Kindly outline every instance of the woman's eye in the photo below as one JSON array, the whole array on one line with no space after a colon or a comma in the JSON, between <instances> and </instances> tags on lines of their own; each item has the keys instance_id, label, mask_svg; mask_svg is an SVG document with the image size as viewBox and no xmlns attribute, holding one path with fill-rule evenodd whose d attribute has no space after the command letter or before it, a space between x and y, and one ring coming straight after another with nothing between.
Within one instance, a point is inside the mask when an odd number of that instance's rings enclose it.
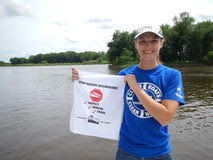
<instances>
[{"instance_id":1,"label":"woman's eye","mask_svg":"<svg viewBox=\"0 0 213 160\"><path fill-rule=\"evenodd\" d=\"M152 40L152 43L157 43L159 41L155 40Z\"/></svg>"},{"instance_id":2,"label":"woman's eye","mask_svg":"<svg viewBox=\"0 0 213 160\"><path fill-rule=\"evenodd\" d=\"M141 41L138 43L144 44L145 42L146 41Z\"/></svg>"}]
</instances>

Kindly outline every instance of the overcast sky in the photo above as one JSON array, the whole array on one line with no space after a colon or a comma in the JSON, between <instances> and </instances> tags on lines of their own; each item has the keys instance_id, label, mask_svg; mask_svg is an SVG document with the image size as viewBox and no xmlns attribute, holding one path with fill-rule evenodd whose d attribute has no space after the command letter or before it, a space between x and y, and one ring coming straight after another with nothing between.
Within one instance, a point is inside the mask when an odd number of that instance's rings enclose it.
<instances>
[{"instance_id":1,"label":"overcast sky","mask_svg":"<svg viewBox=\"0 0 213 160\"><path fill-rule=\"evenodd\" d=\"M28 58L31 55L35 55L41 53L72 51L80 52L85 51L107 51L107 43L110 41L115 30L126 31L132 31L142 24L167 24L174 25L172 20L175 15L178 16L182 12L186 11L198 21L213 20L213 0L138 0L0 0L0 61L9 62L9 59L15 57L24 57Z\"/></svg>"}]
</instances>

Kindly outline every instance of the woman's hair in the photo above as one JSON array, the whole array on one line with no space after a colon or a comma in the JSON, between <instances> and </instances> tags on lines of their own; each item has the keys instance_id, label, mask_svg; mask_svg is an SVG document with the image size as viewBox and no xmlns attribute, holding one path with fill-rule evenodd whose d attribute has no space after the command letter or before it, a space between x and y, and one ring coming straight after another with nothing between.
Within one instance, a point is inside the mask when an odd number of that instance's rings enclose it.
<instances>
[{"instance_id":1,"label":"woman's hair","mask_svg":"<svg viewBox=\"0 0 213 160\"><path fill-rule=\"evenodd\" d=\"M156 58L157 58L157 63L159 64L163 64L163 61L162 63L160 56L160 52ZM164 41L163 44L165 43L165 38L160 38L161 41Z\"/></svg>"},{"instance_id":2,"label":"woman's hair","mask_svg":"<svg viewBox=\"0 0 213 160\"><path fill-rule=\"evenodd\" d=\"M156 58L158 64L163 64L163 63L160 58L160 54L158 54Z\"/></svg>"}]
</instances>

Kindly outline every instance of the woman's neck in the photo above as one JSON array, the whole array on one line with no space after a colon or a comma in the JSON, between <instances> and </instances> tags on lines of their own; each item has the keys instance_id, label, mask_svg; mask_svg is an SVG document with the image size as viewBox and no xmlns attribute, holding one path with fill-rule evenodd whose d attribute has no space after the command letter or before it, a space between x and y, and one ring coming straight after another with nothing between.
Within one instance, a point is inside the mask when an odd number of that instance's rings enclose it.
<instances>
[{"instance_id":1,"label":"woman's neck","mask_svg":"<svg viewBox=\"0 0 213 160\"><path fill-rule=\"evenodd\" d=\"M140 62L138 66L140 66L138 67L144 70L150 70L155 68L159 65L158 64L157 62L150 63L152 62L143 61L145 62Z\"/></svg>"}]
</instances>

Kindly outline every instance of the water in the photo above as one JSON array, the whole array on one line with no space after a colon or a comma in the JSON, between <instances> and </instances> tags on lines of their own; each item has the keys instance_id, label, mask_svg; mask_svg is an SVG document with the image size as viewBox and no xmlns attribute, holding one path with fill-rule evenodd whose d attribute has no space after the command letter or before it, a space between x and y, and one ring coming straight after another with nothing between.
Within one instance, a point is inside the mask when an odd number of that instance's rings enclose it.
<instances>
[{"instance_id":1,"label":"water","mask_svg":"<svg viewBox=\"0 0 213 160\"><path fill-rule=\"evenodd\" d=\"M80 135L75 135L69 131L69 121L72 104L72 91L73 85L71 79L71 66L41 66L37 67L0 67L0 159L3 160L58 160L88 160L92 159L103 160L113 160L115 156L117 145L116 141ZM181 67L176 69L182 71L187 104L180 107L170 127L172 145L174 158L177 160L189 160L194 159L198 160L205 159L212 159L213 155L213 67ZM83 65L76 66L79 70L110 74L116 74L120 68L112 68L105 65Z\"/></svg>"}]
</instances>

